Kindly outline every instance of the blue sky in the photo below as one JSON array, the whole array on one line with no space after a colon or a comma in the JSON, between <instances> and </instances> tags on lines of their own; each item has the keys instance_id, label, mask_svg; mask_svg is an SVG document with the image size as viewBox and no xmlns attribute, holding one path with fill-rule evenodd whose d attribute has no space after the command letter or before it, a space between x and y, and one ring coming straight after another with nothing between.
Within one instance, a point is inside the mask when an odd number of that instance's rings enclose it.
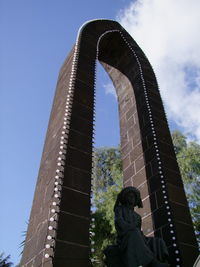
<instances>
[{"instance_id":1,"label":"blue sky","mask_svg":"<svg viewBox=\"0 0 200 267\"><path fill-rule=\"evenodd\" d=\"M156 72L170 123L173 128L180 127L184 133L188 132L198 140L200 140L200 89L199 40L198 35L200 6L196 0L190 0L190 6L187 6L187 0L179 1L141 0L139 6L137 1L125 0L103 0L99 1L89 0L82 1L52 0L0 0L0 126L0 198L1 204L0 237L0 251L10 254L13 262L18 264L20 251L19 244L23 239L22 232L26 230L30 212L44 141L59 70L65 58L74 44L78 29L85 21L98 18L117 19L132 34L149 58ZM119 144L118 114L116 99L113 97L110 82L98 63L97 87L96 130L96 146L115 146ZM190 81L192 76L194 81Z\"/></svg>"},{"instance_id":2,"label":"blue sky","mask_svg":"<svg viewBox=\"0 0 200 267\"><path fill-rule=\"evenodd\" d=\"M86 1L46 0L41 1L37 0L32 1L22 0L1 0L0 5L0 105L0 120L1 124L0 139L0 198L1 202L0 239L0 251L10 254L13 262L18 263L20 251L19 244L23 239L22 232L26 230L35 187L48 121L56 85L59 70L65 58L74 44L79 27L86 21L97 18L103 18L114 19L121 8L128 5L129 1L117 0ZM103 85L107 83L107 76L98 64L97 91L97 113L96 146L111 146L119 144L119 138L117 105L113 95L106 95Z\"/></svg>"}]
</instances>

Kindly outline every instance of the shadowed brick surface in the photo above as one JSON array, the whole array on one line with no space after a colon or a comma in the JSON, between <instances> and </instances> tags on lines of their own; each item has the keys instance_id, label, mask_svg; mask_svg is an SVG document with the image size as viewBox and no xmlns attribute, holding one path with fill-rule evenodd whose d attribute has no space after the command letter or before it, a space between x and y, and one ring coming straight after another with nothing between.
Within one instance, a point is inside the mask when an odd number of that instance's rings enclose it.
<instances>
[{"instance_id":1,"label":"shadowed brick surface","mask_svg":"<svg viewBox=\"0 0 200 267\"><path fill-rule=\"evenodd\" d=\"M170 262L172 266L182 266L187 267L195 261L198 252L191 219L179 170L176 159L162 102L154 73L146 57L132 38L117 22L105 20L97 20L86 24L79 33L78 41L62 66L59 77L40 167L39 175L34 198L22 261L22 266L86 267L90 266L89 257L90 194L91 188L92 153L94 99L95 67L96 58L100 61L112 80L116 89L118 99L124 186L136 186L141 192L144 208L137 211L141 214L143 221L143 230L146 235L154 235L163 237L166 242L170 252ZM45 248L45 244L51 244L51 248ZM45 254L51 255L45 259ZM48 235L53 238L48 240ZM53 225L53 229L47 229ZM54 201L56 205L52 206Z\"/></svg>"}]
</instances>

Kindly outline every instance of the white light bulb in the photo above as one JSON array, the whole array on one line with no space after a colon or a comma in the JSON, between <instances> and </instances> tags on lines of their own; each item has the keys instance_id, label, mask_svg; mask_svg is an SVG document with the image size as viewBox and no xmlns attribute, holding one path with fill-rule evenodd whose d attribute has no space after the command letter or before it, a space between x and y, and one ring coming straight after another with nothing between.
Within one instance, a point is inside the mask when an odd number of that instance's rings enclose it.
<instances>
[{"instance_id":1,"label":"white light bulb","mask_svg":"<svg viewBox=\"0 0 200 267\"><path fill-rule=\"evenodd\" d=\"M48 227L49 230L53 230L53 227L51 226Z\"/></svg>"},{"instance_id":2,"label":"white light bulb","mask_svg":"<svg viewBox=\"0 0 200 267\"><path fill-rule=\"evenodd\" d=\"M51 247L49 246L51 245L47 244L44 246L48 249Z\"/></svg>"},{"instance_id":3,"label":"white light bulb","mask_svg":"<svg viewBox=\"0 0 200 267\"><path fill-rule=\"evenodd\" d=\"M45 254L45 258L49 258L51 256L49 254Z\"/></svg>"}]
</instances>

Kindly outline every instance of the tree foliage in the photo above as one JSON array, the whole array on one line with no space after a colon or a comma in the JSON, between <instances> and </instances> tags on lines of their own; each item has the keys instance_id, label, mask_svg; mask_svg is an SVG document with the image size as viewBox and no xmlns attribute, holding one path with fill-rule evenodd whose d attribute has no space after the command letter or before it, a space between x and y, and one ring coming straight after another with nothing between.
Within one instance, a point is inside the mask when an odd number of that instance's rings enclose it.
<instances>
[{"instance_id":1,"label":"tree foliage","mask_svg":"<svg viewBox=\"0 0 200 267\"><path fill-rule=\"evenodd\" d=\"M122 164L120 150L119 148L102 148L96 150L95 154L93 183L94 187L93 196L94 212L95 224L94 229L95 235L93 239L95 243L94 247L95 251L92 258L95 260L94 266L104 266L103 261L103 249L109 244L115 243L115 235L113 206L118 193L122 188ZM200 244L200 168L200 145L195 142L187 142L187 137L182 134L178 131L173 131L172 137L181 173L183 180L188 201L193 221L196 231L198 241Z\"/></svg>"},{"instance_id":2,"label":"tree foliage","mask_svg":"<svg viewBox=\"0 0 200 267\"><path fill-rule=\"evenodd\" d=\"M93 201L95 208L94 219L95 217L95 230L94 228L95 235L94 239L95 243L95 249L94 258L96 259L95 266L103 266L103 255L102 251L107 245L115 242L115 231L113 218L114 216L113 210L114 202L118 193L122 187L122 167L121 156L119 148L102 148L97 150L95 154L94 171L94 194Z\"/></svg>"},{"instance_id":3,"label":"tree foliage","mask_svg":"<svg viewBox=\"0 0 200 267\"><path fill-rule=\"evenodd\" d=\"M4 253L1 253L0 256L0 267L9 267L13 265L12 261L11 263L10 260L10 255L4 257Z\"/></svg>"},{"instance_id":4,"label":"tree foliage","mask_svg":"<svg viewBox=\"0 0 200 267\"><path fill-rule=\"evenodd\" d=\"M200 245L200 145L195 142L186 142L186 137L178 131L172 132L172 137L175 148L177 154L177 158L184 185L193 221L198 242Z\"/></svg>"}]
</instances>

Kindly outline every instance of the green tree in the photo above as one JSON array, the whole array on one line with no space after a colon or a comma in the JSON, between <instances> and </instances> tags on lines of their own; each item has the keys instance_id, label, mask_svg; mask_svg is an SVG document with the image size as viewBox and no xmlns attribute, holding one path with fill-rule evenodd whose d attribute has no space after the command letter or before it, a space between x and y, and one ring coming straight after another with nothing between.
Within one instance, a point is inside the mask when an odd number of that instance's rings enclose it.
<instances>
[{"instance_id":1,"label":"green tree","mask_svg":"<svg viewBox=\"0 0 200 267\"><path fill-rule=\"evenodd\" d=\"M103 249L109 244L115 243L115 235L113 206L118 193L122 188L122 164L120 150L119 148L102 148L95 151L93 184L94 185L93 196L94 212L95 224L93 230L96 235L92 237L95 243L93 246L95 250L92 257L95 261L94 267L103 266ZM192 217L195 228L198 241L200 244L200 165L200 145L195 142L187 142L187 137L182 134L178 131L173 131L172 137L179 165L185 188L186 194L188 199Z\"/></svg>"},{"instance_id":2,"label":"green tree","mask_svg":"<svg viewBox=\"0 0 200 267\"><path fill-rule=\"evenodd\" d=\"M96 150L95 154L94 167L94 191L93 202L95 211L94 215L95 221L95 227L94 229L95 235L93 239L95 243L94 247L95 251L93 257L96 261L94 266L103 266L103 250L107 245L115 242L115 231L113 217L114 217L113 208L116 197L118 193L122 187L122 165L121 156L119 148L102 148Z\"/></svg>"},{"instance_id":3,"label":"green tree","mask_svg":"<svg viewBox=\"0 0 200 267\"><path fill-rule=\"evenodd\" d=\"M9 267L13 265L12 261L11 263L10 260L10 255L9 255L5 257L4 258L4 253L1 253L0 256L0 267Z\"/></svg>"},{"instance_id":4,"label":"green tree","mask_svg":"<svg viewBox=\"0 0 200 267\"><path fill-rule=\"evenodd\" d=\"M189 204L190 209L195 230L198 242L200 244L200 145L195 142L186 142L186 137L178 131L172 132L172 137L175 148L177 154L177 158L180 170L184 184L184 186Z\"/></svg>"},{"instance_id":5,"label":"green tree","mask_svg":"<svg viewBox=\"0 0 200 267\"><path fill-rule=\"evenodd\" d=\"M186 136L182 135L179 131L175 130L174 132L173 130L172 137L175 150L176 153L179 153L182 149L187 147L187 143L186 139L187 140Z\"/></svg>"}]
</instances>

